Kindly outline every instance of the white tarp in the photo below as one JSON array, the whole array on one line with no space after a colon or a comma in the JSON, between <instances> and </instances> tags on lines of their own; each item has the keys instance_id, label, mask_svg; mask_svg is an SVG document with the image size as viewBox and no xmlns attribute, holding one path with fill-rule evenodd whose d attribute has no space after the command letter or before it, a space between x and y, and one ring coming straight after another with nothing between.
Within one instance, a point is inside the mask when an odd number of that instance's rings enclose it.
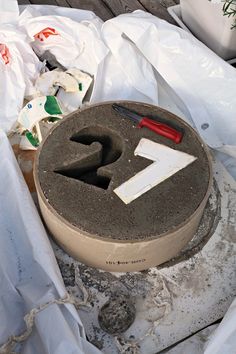
<instances>
[{"instance_id":1,"label":"white tarp","mask_svg":"<svg viewBox=\"0 0 236 354\"><path fill-rule=\"evenodd\" d=\"M234 300L227 312L222 321L216 330L210 337L209 341L205 348L204 354L232 354L236 353L236 300Z\"/></svg>"},{"instance_id":2,"label":"white tarp","mask_svg":"<svg viewBox=\"0 0 236 354\"><path fill-rule=\"evenodd\" d=\"M1 345L6 342L11 335L19 335L27 329L23 317L34 308L51 301L63 298L67 293L52 249L49 240L14 155L12 149L4 132L0 129L0 248L1 252L0 263L0 282L1 286L0 299L0 316L1 320L0 333L0 353L7 354L11 351L1 351ZM73 305L69 304L52 304L37 314L32 333L22 346L18 346L18 351L24 354L97 354L101 352L87 342L81 321Z\"/></svg>"},{"instance_id":3,"label":"white tarp","mask_svg":"<svg viewBox=\"0 0 236 354\"><path fill-rule=\"evenodd\" d=\"M106 22L103 26L102 30L106 43L111 50L115 52L118 60L122 60L124 55L119 50L119 43L124 36L134 43L136 47L153 66L158 73L178 96L185 107L185 114L188 118L190 123L195 126L204 141L211 147L222 153L227 154L231 157L230 164L236 166L236 122L235 118L236 106L236 97L235 93L236 81L236 70L206 47L189 33L158 18L142 11L135 11L134 13L121 15Z\"/></svg>"}]
</instances>

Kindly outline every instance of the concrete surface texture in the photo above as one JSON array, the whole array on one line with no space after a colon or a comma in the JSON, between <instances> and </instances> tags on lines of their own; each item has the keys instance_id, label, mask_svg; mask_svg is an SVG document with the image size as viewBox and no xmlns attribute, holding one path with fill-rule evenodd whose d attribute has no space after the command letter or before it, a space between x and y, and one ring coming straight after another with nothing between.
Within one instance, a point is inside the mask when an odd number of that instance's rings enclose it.
<instances>
[{"instance_id":1,"label":"concrete surface texture","mask_svg":"<svg viewBox=\"0 0 236 354\"><path fill-rule=\"evenodd\" d=\"M145 128L139 130L131 121L122 117L112 109L111 104L103 104L90 107L72 114L66 118L53 129L40 149L38 171L40 185L47 200L57 213L71 224L88 233L97 237L108 238L119 240L138 240L155 238L164 233L172 231L190 217L198 207L207 192L209 181L209 168L207 155L196 133L185 123L174 115L155 106L136 103L129 103L125 102L124 105L143 115L152 118L160 117L160 120L185 131L182 143L177 144ZM152 163L148 160L134 155L134 151L142 137L149 139L195 156L197 160L137 199L128 205L124 204L114 193L115 188Z\"/></svg>"}]
</instances>

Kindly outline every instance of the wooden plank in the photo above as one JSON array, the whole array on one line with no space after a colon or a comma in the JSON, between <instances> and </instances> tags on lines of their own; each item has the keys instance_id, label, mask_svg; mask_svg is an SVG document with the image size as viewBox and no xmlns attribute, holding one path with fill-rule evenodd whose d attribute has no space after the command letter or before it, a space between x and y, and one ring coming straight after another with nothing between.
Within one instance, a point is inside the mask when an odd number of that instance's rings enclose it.
<instances>
[{"instance_id":1,"label":"wooden plank","mask_svg":"<svg viewBox=\"0 0 236 354\"><path fill-rule=\"evenodd\" d=\"M141 4L145 7L147 11L158 17L167 21L173 24L176 24L174 20L169 14L167 10L168 7L171 6L176 5L176 3L179 3L179 0L139 0Z\"/></svg>"},{"instance_id":2,"label":"wooden plank","mask_svg":"<svg viewBox=\"0 0 236 354\"><path fill-rule=\"evenodd\" d=\"M57 4L56 0L30 0L30 3L32 4L36 4L51 5L57 5Z\"/></svg>"},{"instance_id":3,"label":"wooden plank","mask_svg":"<svg viewBox=\"0 0 236 354\"><path fill-rule=\"evenodd\" d=\"M67 0L68 3L71 7L76 8L87 10L91 10L92 11L99 17L104 21L105 21L115 16L113 14L110 10L101 0Z\"/></svg>"},{"instance_id":4,"label":"wooden plank","mask_svg":"<svg viewBox=\"0 0 236 354\"><path fill-rule=\"evenodd\" d=\"M37 4L41 4L56 5L64 7L70 7L70 6L66 0L51 0L53 1L47 0L31 0L33 1L27 0L18 0L18 4L21 5Z\"/></svg>"},{"instance_id":5,"label":"wooden plank","mask_svg":"<svg viewBox=\"0 0 236 354\"><path fill-rule=\"evenodd\" d=\"M32 4L37 4L52 5L56 5L64 7L70 7L70 6L67 1L68 0L29 0L31 1L27 1ZM22 0L24 1L26 0Z\"/></svg>"},{"instance_id":6,"label":"wooden plank","mask_svg":"<svg viewBox=\"0 0 236 354\"><path fill-rule=\"evenodd\" d=\"M18 4L21 5L29 5L30 3L30 1L28 0L18 0Z\"/></svg>"},{"instance_id":7,"label":"wooden plank","mask_svg":"<svg viewBox=\"0 0 236 354\"><path fill-rule=\"evenodd\" d=\"M140 10L146 11L145 7L137 0L102 0L113 13L116 16L123 13L132 12L135 10L139 9Z\"/></svg>"},{"instance_id":8,"label":"wooden plank","mask_svg":"<svg viewBox=\"0 0 236 354\"><path fill-rule=\"evenodd\" d=\"M56 0L57 5L63 7L70 7L69 2L68 4L67 0Z\"/></svg>"}]
</instances>

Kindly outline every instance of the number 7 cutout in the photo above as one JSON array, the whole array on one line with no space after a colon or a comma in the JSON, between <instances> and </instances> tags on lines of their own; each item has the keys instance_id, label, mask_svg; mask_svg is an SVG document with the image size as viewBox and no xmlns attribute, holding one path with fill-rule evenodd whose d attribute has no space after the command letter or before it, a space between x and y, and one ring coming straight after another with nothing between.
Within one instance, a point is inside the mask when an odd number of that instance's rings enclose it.
<instances>
[{"instance_id":1,"label":"number 7 cutout","mask_svg":"<svg viewBox=\"0 0 236 354\"><path fill-rule=\"evenodd\" d=\"M148 159L154 161L151 165L147 167L125 182L114 190L118 197L126 204L128 204L168 178L195 161L198 158L183 152L172 149L164 145L156 143L150 140L142 138L134 152L135 156L140 156Z\"/></svg>"}]
</instances>

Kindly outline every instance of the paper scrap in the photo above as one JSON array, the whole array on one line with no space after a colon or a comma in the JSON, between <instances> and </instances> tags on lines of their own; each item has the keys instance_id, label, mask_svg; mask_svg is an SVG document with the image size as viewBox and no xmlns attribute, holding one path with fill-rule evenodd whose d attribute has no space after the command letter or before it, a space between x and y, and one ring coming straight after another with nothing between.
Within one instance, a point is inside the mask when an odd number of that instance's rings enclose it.
<instances>
[{"instance_id":1,"label":"paper scrap","mask_svg":"<svg viewBox=\"0 0 236 354\"><path fill-rule=\"evenodd\" d=\"M63 113L57 100L56 97L52 96L42 96L44 97L39 97L32 100L26 104L26 105L21 111L19 115L18 122L27 130L32 131L33 127L37 124L36 123L43 119L51 116L55 116L61 118Z\"/></svg>"}]
</instances>

